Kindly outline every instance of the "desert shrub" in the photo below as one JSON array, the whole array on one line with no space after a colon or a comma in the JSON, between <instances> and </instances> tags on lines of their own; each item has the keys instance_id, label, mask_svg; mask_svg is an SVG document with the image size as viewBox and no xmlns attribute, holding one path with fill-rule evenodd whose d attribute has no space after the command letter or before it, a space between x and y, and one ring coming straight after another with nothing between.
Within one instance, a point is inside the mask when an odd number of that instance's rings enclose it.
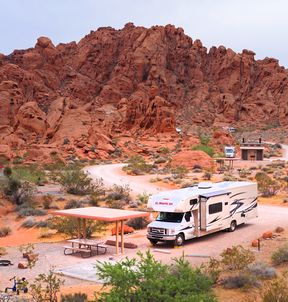
<instances>
[{"instance_id":1,"label":"desert shrub","mask_svg":"<svg viewBox=\"0 0 288 302\"><path fill-rule=\"evenodd\" d=\"M128 165L124 167L123 168L124 171L130 173L137 175L146 174L144 173L149 173L153 167L152 165L146 163L145 159L141 156L137 155L135 155L128 160Z\"/></svg>"},{"instance_id":2,"label":"desert shrub","mask_svg":"<svg viewBox=\"0 0 288 302\"><path fill-rule=\"evenodd\" d=\"M227 269L234 270L241 270L245 268L250 264L255 261L255 257L252 251L249 250L239 245L237 246L233 246L232 248L228 248L225 250L220 254L222 263Z\"/></svg>"},{"instance_id":3,"label":"desert shrub","mask_svg":"<svg viewBox=\"0 0 288 302\"><path fill-rule=\"evenodd\" d=\"M89 205L96 207L99 206L100 198L100 196L99 195L95 193L96 194L91 194L90 197L89 201Z\"/></svg>"},{"instance_id":4,"label":"desert shrub","mask_svg":"<svg viewBox=\"0 0 288 302\"><path fill-rule=\"evenodd\" d=\"M240 272L239 274L231 276L226 277L222 282L224 288L228 289L243 288L260 287L261 283L258 281L256 276L245 272Z\"/></svg>"},{"instance_id":5,"label":"desert shrub","mask_svg":"<svg viewBox=\"0 0 288 302\"><path fill-rule=\"evenodd\" d=\"M148 200L149 200L150 194L149 194L145 192L142 192L144 193L138 195L137 198L138 201L143 204L147 204Z\"/></svg>"},{"instance_id":6,"label":"desert shrub","mask_svg":"<svg viewBox=\"0 0 288 302\"><path fill-rule=\"evenodd\" d=\"M206 180L211 180L212 176L212 173L207 171L206 171L203 176L203 179Z\"/></svg>"},{"instance_id":7,"label":"desert shrub","mask_svg":"<svg viewBox=\"0 0 288 302\"><path fill-rule=\"evenodd\" d=\"M53 201L53 197L49 194L45 195L43 197L43 208L46 209L50 209L50 207Z\"/></svg>"},{"instance_id":8,"label":"desert shrub","mask_svg":"<svg viewBox=\"0 0 288 302\"><path fill-rule=\"evenodd\" d=\"M54 235L54 231L46 227L42 227L44 228L41 228L39 238L49 238L53 236Z\"/></svg>"},{"instance_id":9,"label":"desert shrub","mask_svg":"<svg viewBox=\"0 0 288 302\"><path fill-rule=\"evenodd\" d=\"M16 208L19 217L36 216L43 216L47 214L48 213L44 210L36 208L34 208L28 205L24 204L22 204L24 205Z\"/></svg>"},{"instance_id":10,"label":"desert shrub","mask_svg":"<svg viewBox=\"0 0 288 302\"><path fill-rule=\"evenodd\" d=\"M9 178L12 174L12 170L9 166L5 166L7 167L4 167L3 172L4 176L5 176Z\"/></svg>"},{"instance_id":11,"label":"desert shrub","mask_svg":"<svg viewBox=\"0 0 288 302\"><path fill-rule=\"evenodd\" d=\"M63 171L59 171L58 176L58 181L67 193L77 195L84 195L93 194L97 193L102 194L104 187L102 178L98 179L92 180L87 173L86 173L77 165L73 166L69 166L65 169Z\"/></svg>"},{"instance_id":12,"label":"desert shrub","mask_svg":"<svg viewBox=\"0 0 288 302\"><path fill-rule=\"evenodd\" d=\"M38 275L34 280L30 287L31 289L31 293L33 297L36 301L42 301L57 302L57 295L60 291L61 285L65 284L64 283L64 282L61 278L57 276L53 269L50 269L48 273L46 274L43 273Z\"/></svg>"},{"instance_id":13,"label":"desert shrub","mask_svg":"<svg viewBox=\"0 0 288 302\"><path fill-rule=\"evenodd\" d=\"M157 158L154 162L154 164L161 164L166 162L167 160L167 158L161 157Z\"/></svg>"},{"instance_id":14,"label":"desert shrub","mask_svg":"<svg viewBox=\"0 0 288 302\"><path fill-rule=\"evenodd\" d=\"M185 177L188 173L189 172L187 168L184 166L178 166L172 169L172 175L174 178L178 178L181 179Z\"/></svg>"},{"instance_id":15,"label":"desert shrub","mask_svg":"<svg viewBox=\"0 0 288 302\"><path fill-rule=\"evenodd\" d=\"M255 176L255 178L258 184L258 188L264 197L267 197L272 196L276 194L280 188L280 186L278 182L274 180L264 172L258 172Z\"/></svg>"},{"instance_id":16,"label":"desert shrub","mask_svg":"<svg viewBox=\"0 0 288 302\"><path fill-rule=\"evenodd\" d=\"M221 261L214 258L210 258L209 262L205 264L202 267L202 271L213 281L214 285L218 280L222 271L222 266Z\"/></svg>"},{"instance_id":17,"label":"desert shrub","mask_svg":"<svg viewBox=\"0 0 288 302\"><path fill-rule=\"evenodd\" d=\"M83 293L77 293L73 294L61 295L61 302L84 302L88 301L87 299L87 295Z\"/></svg>"},{"instance_id":18,"label":"desert shrub","mask_svg":"<svg viewBox=\"0 0 288 302\"><path fill-rule=\"evenodd\" d=\"M193 170L197 169L198 170L202 170L202 166L200 164L196 164L193 166Z\"/></svg>"},{"instance_id":19,"label":"desert shrub","mask_svg":"<svg viewBox=\"0 0 288 302\"><path fill-rule=\"evenodd\" d=\"M273 264L277 265L281 264L285 262L288 262L288 244L286 244L280 247L273 253L271 257L272 259Z\"/></svg>"},{"instance_id":20,"label":"desert shrub","mask_svg":"<svg viewBox=\"0 0 288 302\"><path fill-rule=\"evenodd\" d=\"M192 150L197 150L202 151L209 155L211 157L213 157L214 153L214 151L213 147L207 146L208 145L204 145L200 144L202 145L197 145L192 147Z\"/></svg>"},{"instance_id":21,"label":"desert shrub","mask_svg":"<svg viewBox=\"0 0 288 302\"><path fill-rule=\"evenodd\" d=\"M2 247L0 247L0 257L7 254L6 248Z\"/></svg>"},{"instance_id":22,"label":"desert shrub","mask_svg":"<svg viewBox=\"0 0 288 302\"><path fill-rule=\"evenodd\" d=\"M108 194L106 199L111 200L122 200L129 201L130 199L130 194L131 190L128 184L122 185L120 185L114 184L112 188L110 193Z\"/></svg>"},{"instance_id":23,"label":"desert shrub","mask_svg":"<svg viewBox=\"0 0 288 302\"><path fill-rule=\"evenodd\" d=\"M185 258L173 259L176 261L171 265L166 265L154 259L153 255L148 251L146 254L138 253L139 259L134 258L130 259L126 258L122 261L112 264L108 262L100 263L96 264L97 274L104 282L104 286L108 287L110 291L103 291L97 294L99 301L140 301L144 302L153 301L164 301L215 302L217 301L211 290L212 282L209 278L198 269L193 268Z\"/></svg>"},{"instance_id":24,"label":"desert shrub","mask_svg":"<svg viewBox=\"0 0 288 302\"><path fill-rule=\"evenodd\" d=\"M5 237L9 235L9 233L10 235L12 231L10 227L4 226L5 227L1 227L0 230L0 237Z\"/></svg>"},{"instance_id":25,"label":"desert shrub","mask_svg":"<svg viewBox=\"0 0 288 302\"><path fill-rule=\"evenodd\" d=\"M231 173L224 173L223 178L222 180L225 181L233 181L237 180L236 176L235 178Z\"/></svg>"},{"instance_id":26,"label":"desert shrub","mask_svg":"<svg viewBox=\"0 0 288 302\"><path fill-rule=\"evenodd\" d=\"M37 228L49 228L51 226L51 222L50 219L46 219L48 220L42 220L37 222L36 225Z\"/></svg>"},{"instance_id":27,"label":"desert shrub","mask_svg":"<svg viewBox=\"0 0 288 302\"><path fill-rule=\"evenodd\" d=\"M106 202L108 206L108 207L116 209L122 209L126 206L127 202L123 200L112 200L114 199L110 200L112 199L106 201Z\"/></svg>"},{"instance_id":28,"label":"desert shrub","mask_svg":"<svg viewBox=\"0 0 288 302\"><path fill-rule=\"evenodd\" d=\"M146 218L142 217L137 217L139 218L133 218L128 220L126 224L131 227L137 230L142 229L144 229L149 223Z\"/></svg>"},{"instance_id":29,"label":"desert shrub","mask_svg":"<svg viewBox=\"0 0 288 302\"><path fill-rule=\"evenodd\" d=\"M206 146L208 145L210 141L210 137L208 135L204 134L200 134L199 137L199 138L201 145L205 145Z\"/></svg>"},{"instance_id":30,"label":"desert shrub","mask_svg":"<svg viewBox=\"0 0 288 302\"><path fill-rule=\"evenodd\" d=\"M22 205L20 204L31 202L35 193L35 186L26 181L23 182L18 179L13 177L9 177L9 178L5 180L5 182L2 187L3 187L3 192L11 201L17 205Z\"/></svg>"},{"instance_id":31,"label":"desert shrub","mask_svg":"<svg viewBox=\"0 0 288 302\"><path fill-rule=\"evenodd\" d=\"M167 147L160 147L158 151L159 153L164 154L166 155L170 153L170 149Z\"/></svg>"},{"instance_id":32,"label":"desert shrub","mask_svg":"<svg viewBox=\"0 0 288 302\"><path fill-rule=\"evenodd\" d=\"M279 277L272 281L268 284L266 284L262 291L262 296L263 302L287 302L288 300L288 281L287 274L283 274L285 275Z\"/></svg>"},{"instance_id":33,"label":"desert shrub","mask_svg":"<svg viewBox=\"0 0 288 302\"><path fill-rule=\"evenodd\" d=\"M37 222L36 221L33 217L28 217L28 218L24 220L24 221L21 225L22 227L27 228L31 228L35 226L36 226Z\"/></svg>"},{"instance_id":34,"label":"desert shrub","mask_svg":"<svg viewBox=\"0 0 288 302\"><path fill-rule=\"evenodd\" d=\"M248 272L258 277L258 278L267 279L276 277L276 269L273 267L268 266L266 263L260 262L255 262L257 263L250 264L248 267Z\"/></svg>"},{"instance_id":35,"label":"desert shrub","mask_svg":"<svg viewBox=\"0 0 288 302\"><path fill-rule=\"evenodd\" d=\"M185 181L181 184L181 188L186 188L195 186L196 182L194 181Z\"/></svg>"},{"instance_id":36,"label":"desert shrub","mask_svg":"<svg viewBox=\"0 0 288 302\"><path fill-rule=\"evenodd\" d=\"M72 199L70 200L65 204L64 209L68 209L79 208L83 207L83 203L81 201Z\"/></svg>"},{"instance_id":37,"label":"desert shrub","mask_svg":"<svg viewBox=\"0 0 288 302\"><path fill-rule=\"evenodd\" d=\"M78 237L78 224L77 219L73 219L64 217L54 217L51 221L51 228L57 230L57 232L64 234L70 237ZM91 237L95 232L100 233L106 230L106 225L104 222L100 221L95 221L87 220L86 225L86 238L91 238ZM82 237L84 237L82 233Z\"/></svg>"}]
</instances>

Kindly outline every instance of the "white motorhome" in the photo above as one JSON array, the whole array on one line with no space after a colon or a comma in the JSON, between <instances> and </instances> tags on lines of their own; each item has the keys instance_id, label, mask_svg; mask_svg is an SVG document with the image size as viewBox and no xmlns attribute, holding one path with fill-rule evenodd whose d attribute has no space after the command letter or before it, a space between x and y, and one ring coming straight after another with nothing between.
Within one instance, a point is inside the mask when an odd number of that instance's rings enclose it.
<instances>
[{"instance_id":1,"label":"white motorhome","mask_svg":"<svg viewBox=\"0 0 288 302\"><path fill-rule=\"evenodd\" d=\"M182 245L185 240L203 236L217 231L226 230L234 231L237 226L244 223L248 220L257 217L257 183L251 182L242 182L231 182L207 183L201 183L192 187L181 189L161 192L150 197L148 202L147 209L159 212L155 221L151 222L148 226L147 233L147 237L150 241L154 245L162 241L170 241L179 246Z\"/></svg>"},{"instance_id":2,"label":"white motorhome","mask_svg":"<svg viewBox=\"0 0 288 302\"><path fill-rule=\"evenodd\" d=\"M228 158L234 158L235 156L235 147L231 146L225 146L224 149L225 157Z\"/></svg>"}]
</instances>

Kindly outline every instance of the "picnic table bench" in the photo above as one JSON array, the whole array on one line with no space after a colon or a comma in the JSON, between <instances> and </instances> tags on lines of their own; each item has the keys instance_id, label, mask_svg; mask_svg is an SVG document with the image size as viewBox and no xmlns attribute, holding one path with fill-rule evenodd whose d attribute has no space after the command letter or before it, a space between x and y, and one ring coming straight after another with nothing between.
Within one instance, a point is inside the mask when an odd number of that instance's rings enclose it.
<instances>
[{"instance_id":1,"label":"picnic table bench","mask_svg":"<svg viewBox=\"0 0 288 302\"><path fill-rule=\"evenodd\" d=\"M107 247L109 247L103 243L105 242L101 242L89 239L72 239L67 241L73 245L69 246L67 245L63 246L64 248L64 255L69 255L77 253L80 253L81 257L85 258L86 257L91 257L94 251L95 251L97 255L100 254L105 254L107 251ZM71 251L71 253L67 253L67 251Z\"/></svg>"}]
</instances>

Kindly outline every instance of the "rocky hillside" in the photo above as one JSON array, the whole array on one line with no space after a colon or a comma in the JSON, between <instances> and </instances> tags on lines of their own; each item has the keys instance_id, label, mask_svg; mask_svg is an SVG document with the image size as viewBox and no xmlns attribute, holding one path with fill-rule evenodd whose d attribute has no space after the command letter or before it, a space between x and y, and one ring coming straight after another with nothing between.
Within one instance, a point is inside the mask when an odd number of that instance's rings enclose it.
<instances>
[{"instance_id":1,"label":"rocky hillside","mask_svg":"<svg viewBox=\"0 0 288 302\"><path fill-rule=\"evenodd\" d=\"M254 52L246 50L239 54L222 46L207 50L198 39L194 41L184 33L183 29L172 26L155 26L149 29L128 24L120 31L109 27L92 31L78 43L74 42L54 46L51 40L45 37L39 38L34 48L18 50L7 56L0 54L0 154L10 157L29 149L29 156L34 159L47 157L58 152L63 155L93 158L106 158L116 150L111 141L115 137L135 137L140 138L144 136L175 137L175 125L184 128L191 125L216 126L227 124L240 125L272 126L288 127L288 72L274 59L254 60Z\"/></svg>"}]
</instances>

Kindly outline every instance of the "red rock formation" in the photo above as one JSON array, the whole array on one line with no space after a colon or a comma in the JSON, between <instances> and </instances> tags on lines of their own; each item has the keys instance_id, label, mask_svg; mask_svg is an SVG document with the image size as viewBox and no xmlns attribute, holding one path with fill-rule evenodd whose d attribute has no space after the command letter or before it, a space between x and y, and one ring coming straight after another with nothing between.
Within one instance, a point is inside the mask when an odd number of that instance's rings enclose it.
<instances>
[{"instance_id":1,"label":"red rock formation","mask_svg":"<svg viewBox=\"0 0 288 302\"><path fill-rule=\"evenodd\" d=\"M26 50L16 50L8 56L0 55L0 144L22 149L32 145L48 145L43 149L45 154L50 147L56 148L65 156L77 155L90 158L107 157L115 150L111 143L111 139L116 136L126 135L131 136L153 135L161 133L175 134L175 124L182 126L188 125L215 126L225 124L266 126L270 124L288 127L288 72L274 59L254 60L254 52L246 50L239 54L223 46L213 47L208 51L198 39L194 41L184 33L183 29L172 26L154 26L148 29L128 23L121 31L110 28L100 28L84 37L79 43L73 42L54 46L50 38L40 37L34 47Z\"/></svg>"}]
</instances>

